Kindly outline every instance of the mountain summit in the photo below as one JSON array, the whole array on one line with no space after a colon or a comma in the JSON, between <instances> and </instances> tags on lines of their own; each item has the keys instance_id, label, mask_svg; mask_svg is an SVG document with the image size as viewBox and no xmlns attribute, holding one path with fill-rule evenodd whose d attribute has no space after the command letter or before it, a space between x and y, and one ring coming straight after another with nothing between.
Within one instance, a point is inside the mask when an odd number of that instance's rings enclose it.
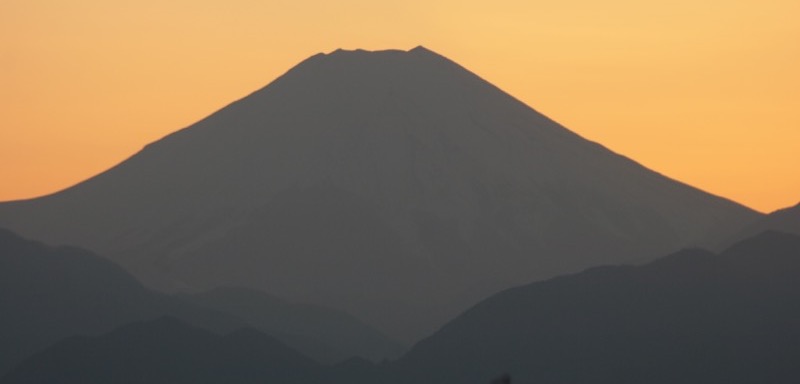
<instances>
[{"instance_id":1,"label":"mountain summit","mask_svg":"<svg viewBox=\"0 0 800 384\"><path fill-rule=\"evenodd\" d=\"M407 51L337 51L310 57L265 87L190 126L153 143L114 168L57 194L32 200L0 204L0 225L51 243L69 243L88 247L117 261L150 286L171 291L189 291L225 285L249 286L292 300L341 308L405 340L415 340L483 297L504 288L600 264L635 261L730 233L759 216L749 209L662 176L573 133L441 55L420 47Z\"/></svg>"}]
</instances>

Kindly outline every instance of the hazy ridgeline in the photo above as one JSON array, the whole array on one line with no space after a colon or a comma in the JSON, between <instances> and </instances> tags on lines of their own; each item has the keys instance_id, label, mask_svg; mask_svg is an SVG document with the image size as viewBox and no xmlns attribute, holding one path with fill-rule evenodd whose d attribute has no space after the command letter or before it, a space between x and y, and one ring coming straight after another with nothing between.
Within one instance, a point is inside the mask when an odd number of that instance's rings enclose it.
<instances>
[{"instance_id":1,"label":"hazy ridgeline","mask_svg":"<svg viewBox=\"0 0 800 384\"><path fill-rule=\"evenodd\" d=\"M219 313L216 330L202 329L172 317L155 316L154 320L138 321L97 337L73 336L46 347L21 362L0 380L4 383L109 383L124 378L127 383L292 383L485 384L507 371L518 383L794 383L800 372L796 360L800 349L800 235L766 232L738 243L718 254L698 249L684 250L641 266L606 266L506 290L482 301L422 341L398 360L376 364L357 358L330 365L315 361L271 336L240 324L230 331ZM70 285L87 296L66 314L104 318L104 312L85 308L86 303L99 303L85 288L97 287L92 279L78 279ZM10 322L7 316L3 329L18 330L28 325ZM177 310L191 322L197 315ZM176 313L178 301L163 309ZM15 334L5 333L1 339L11 341ZM208 313L198 324L208 324ZM17 309L4 306L4 313ZM41 302L54 308L57 303Z\"/></svg>"}]
</instances>

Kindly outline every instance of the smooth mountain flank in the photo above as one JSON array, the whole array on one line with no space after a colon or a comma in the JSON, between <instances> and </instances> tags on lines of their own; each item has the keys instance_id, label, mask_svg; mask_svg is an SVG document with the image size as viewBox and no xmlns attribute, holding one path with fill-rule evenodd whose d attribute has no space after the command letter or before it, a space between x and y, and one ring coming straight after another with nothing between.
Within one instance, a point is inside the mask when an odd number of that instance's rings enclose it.
<instances>
[{"instance_id":1,"label":"smooth mountain flank","mask_svg":"<svg viewBox=\"0 0 800 384\"><path fill-rule=\"evenodd\" d=\"M149 287L170 292L192 293L224 286L249 287L291 301L342 310L408 344L426 336L476 302L509 287L609 263L643 262L679 249L719 241L760 216L752 210L671 179L572 132L450 60L421 46L409 51L337 51L310 57L270 84L187 127L149 145L119 165L66 190L42 198L0 204L0 225L52 245L71 244L89 249L120 264Z\"/></svg>"}]
</instances>

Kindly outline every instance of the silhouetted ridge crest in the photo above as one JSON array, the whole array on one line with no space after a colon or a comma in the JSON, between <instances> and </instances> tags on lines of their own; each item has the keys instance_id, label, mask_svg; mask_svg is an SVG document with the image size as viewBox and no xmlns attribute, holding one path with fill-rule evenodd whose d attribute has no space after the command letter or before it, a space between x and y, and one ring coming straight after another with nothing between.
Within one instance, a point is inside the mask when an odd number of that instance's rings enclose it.
<instances>
[{"instance_id":1,"label":"silhouetted ridge crest","mask_svg":"<svg viewBox=\"0 0 800 384\"><path fill-rule=\"evenodd\" d=\"M800 235L800 203L794 206L776 210L752 222L736 233L729 237L719 244L717 248L722 249L740 240L749 238L767 231L775 231Z\"/></svg>"},{"instance_id":2,"label":"silhouetted ridge crest","mask_svg":"<svg viewBox=\"0 0 800 384\"><path fill-rule=\"evenodd\" d=\"M418 344L398 362L398 367L416 375L416 382L451 384L481 384L498 372L513 372L515 379L525 383L746 383L768 377L770 382L793 383L800 373L795 357L800 353L800 293L800 236L770 231L738 243L720 254L699 250L685 250L642 266L623 266L595 269L511 289L492 296L467 311Z\"/></svg>"},{"instance_id":3,"label":"silhouetted ridge crest","mask_svg":"<svg viewBox=\"0 0 800 384\"><path fill-rule=\"evenodd\" d=\"M295 383L299 384L322 382L321 375L326 372L325 368L267 335L251 330L243 330L223 336L184 324L174 319L161 319L153 321L135 323L96 337L70 337L34 355L1 379L2 383L71 383L97 384L124 381L130 383L157 383L186 384L231 382L242 383Z\"/></svg>"}]
</instances>

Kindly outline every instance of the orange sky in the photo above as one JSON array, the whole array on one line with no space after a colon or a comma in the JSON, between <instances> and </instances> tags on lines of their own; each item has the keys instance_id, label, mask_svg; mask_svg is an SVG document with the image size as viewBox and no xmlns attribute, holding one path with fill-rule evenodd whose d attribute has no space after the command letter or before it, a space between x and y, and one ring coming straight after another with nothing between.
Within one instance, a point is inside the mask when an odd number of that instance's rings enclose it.
<instances>
[{"instance_id":1,"label":"orange sky","mask_svg":"<svg viewBox=\"0 0 800 384\"><path fill-rule=\"evenodd\" d=\"M664 174L766 212L800 202L800 18L800 0L727 0L651 2L634 0L490 1L457 0L384 2L372 0L158 0L117 1L99 0L2 0L0 10L0 200L26 198L54 192L107 169L161 136L183 127L262 86L310 54L340 48L410 48L422 44L458 62L586 138L597 141Z\"/></svg>"}]
</instances>

